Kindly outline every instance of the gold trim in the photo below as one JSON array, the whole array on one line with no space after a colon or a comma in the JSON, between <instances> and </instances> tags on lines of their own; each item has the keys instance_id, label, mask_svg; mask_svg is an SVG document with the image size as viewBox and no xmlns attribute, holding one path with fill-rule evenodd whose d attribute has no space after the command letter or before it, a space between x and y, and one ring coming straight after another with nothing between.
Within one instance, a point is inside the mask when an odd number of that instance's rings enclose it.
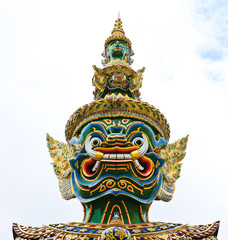
<instances>
[{"instance_id":1,"label":"gold trim","mask_svg":"<svg viewBox=\"0 0 228 240\"><path fill-rule=\"evenodd\" d=\"M95 120L108 118L119 117L129 118L139 120L148 124L157 130L161 135L163 137L168 141L170 133L169 126L166 119L160 111L147 103L137 100L126 97L121 94L117 96L113 94L108 96L104 99L102 99L91 102L91 103L80 108L73 113L67 123L65 128L65 132L66 140L69 141L73 136L77 136L82 127L91 122Z\"/></svg>"},{"instance_id":2,"label":"gold trim","mask_svg":"<svg viewBox=\"0 0 228 240\"><path fill-rule=\"evenodd\" d=\"M140 158L140 154L138 150L134 150L136 151L132 151L130 154L131 156L133 161Z\"/></svg>"}]
</instances>

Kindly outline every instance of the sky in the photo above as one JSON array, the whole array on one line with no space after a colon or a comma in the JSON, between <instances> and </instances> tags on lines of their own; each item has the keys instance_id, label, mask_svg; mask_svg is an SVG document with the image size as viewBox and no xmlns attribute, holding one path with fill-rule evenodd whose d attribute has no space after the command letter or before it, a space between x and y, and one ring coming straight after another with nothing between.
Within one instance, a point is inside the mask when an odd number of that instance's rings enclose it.
<instances>
[{"instance_id":1,"label":"sky","mask_svg":"<svg viewBox=\"0 0 228 240\"><path fill-rule=\"evenodd\" d=\"M0 207L0 225L1 239L12 239L11 223L15 222L28 226L40 226L46 224L75 221L83 221L83 211L80 203L76 198L68 201L62 199L58 187L58 181L53 171L46 143L46 132L57 140L65 142L65 125L70 116L76 109L93 100L92 78L93 74L92 64L101 67L101 53L104 48L104 42L110 35L119 10L126 36L132 41L132 47L135 53L132 68L136 70L145 66L144 78L141 93L142 100L158 108L165 116L170 124L171 132L170 143L189 134L187 154L183 162L181 177L177 181L173 199L168 203L156 201L152 204L149 215L150 221L158 221L188 224L206 224L220 220L219 240L225 240L228 233L227 175L228 163L227 153L228 93L228 2L224 0L197 0L124 1L116 0L115 2L86 0L82 1L61 1L1 0L0 5L0 105L1 164L0 185L1 192Z\"/></svg>"}]
</instances>

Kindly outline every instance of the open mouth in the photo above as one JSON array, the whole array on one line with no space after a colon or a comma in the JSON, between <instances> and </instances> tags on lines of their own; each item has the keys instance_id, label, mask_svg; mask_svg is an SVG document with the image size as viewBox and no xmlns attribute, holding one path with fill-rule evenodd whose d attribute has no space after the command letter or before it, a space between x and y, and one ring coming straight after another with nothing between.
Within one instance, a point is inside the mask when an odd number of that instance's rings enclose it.
<instances>
[{"instance_id":1,"label":"open mouth","mask_svg":"<svg viewBox=\"0 0 228 240\"><path fill-rule=\"evenodd\" d=\"M118 50L122 50L122 48L120 47L116 47L113 49Z\"/></svg>"},{"instance_id":2,"label":"open mouth","mask_svg":"<svg viewBox=\"0 0 228 240\"><path fill-rule=\"evenodd\" d=\"M106 148L98 147L93 150L91 147L90 142L91 137L87 138L85 146L87 154L91 157L84 160L83 167L83 172L89 177L97 173L100 168L101 168L102 164L112 164L117 170L122 168L122 164L128 164L130 170L132 164L140 175L147 176L151 173L154 167L153 161L149 158L144 155L148 149L148 143L146 138L144 134L144 144L140 148L135 146L131 147L124 147L126 148L118 147Z\"/></svg>"},{"instance_id":3,"label":"open mouth","mask_svg":"<svg viewBox=\"0 0 228 240\"><path fill-rule=\"evenodd\" d=\"M82 172L88 177L92 177L102 169L105 173L116 171L117 173L119 170L119 174L124 173L128 173L126 172L133 170L132 166L135 166L134 167L141 176L146 177L153 171L154 167L153 161L149 158L144 156L141 158L133 161L129 156L131 154L123 154L113 153L115 154L110 154L110 157L115 157L112 155L116 155L116 159L110 158L108 158L108 154L103 156L106 157L98 161L91 158L85 159L82 165ZM127 158L121 158L125 156Z\"/></svg>"},{"instance_id":4,"label":"open mouth","mask_svg":"<svg viewBox=\"0 0 228 240\"><path fill-rule=\"evenodd\" d=\"M123 49L119 47L117 47L113 49L112 52L113 55L118 55L123 54Z\"/></svg>"}]
</instances>

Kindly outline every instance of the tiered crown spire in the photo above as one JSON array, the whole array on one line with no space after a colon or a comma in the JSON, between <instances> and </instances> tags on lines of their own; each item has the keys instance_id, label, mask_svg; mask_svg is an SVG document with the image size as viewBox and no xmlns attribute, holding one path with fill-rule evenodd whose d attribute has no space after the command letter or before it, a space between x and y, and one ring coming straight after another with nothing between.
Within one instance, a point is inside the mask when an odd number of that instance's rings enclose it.
<instances>
[{"instance_id":1,"label":"tiered crown spire","mask_svg":"<svg viewBox=\"0 0 228 240\"><path fill-rule=\"evenodd\" d=\"M139 89L142 84L144 68L140 69L137 71L133 70L130 66L132 62L131 57L133 54L131 47L131 42L125 35L120 17L115 22L111 35L105 42L105 50L103 54L105 58L103 62L104 68L100 69L94 65L93 67L95 71L92 81L95 87L94 96L95 101L84 106L79 109L72 114L66 126L65 132L67 141L68 141L73 137L78 137L83 126L94 120L116 117L132 118L146 122L153 127L157 131L159 136L163 137L168 140L169 138L169 126L166 119L160 111L147 103L142 102L140 99L140 94Z\"/></svg>"},{"instance_id":2,"label":"tiered crown spire","mask_svg":"<svg viewBox=\"0 0 228 240\"><path fill-rule=\"evenodd\" d=\"M105 44L105 49L107 49L109 43L114 40L121 40L125 41L128 45L129 48L131 48L131 42L125 35L125 33L122 26L122 22L120 18L118 17L119 18L115 21L114 28L111 33L111 36L110 37L106 39Z\"/></svg>"},{"instance_id":3,"label":"tiered crown spire","mask_svg":"<svg viewBox=\"0 0 228 240\"><path fill-rule=\"evenodd\" d=\"M120 18L119 18L115 21L114 28L112 31L112 35L116 35L121 34L125 35L125 33L122 27L122 22Z\"/></svg>"}]
</instances>

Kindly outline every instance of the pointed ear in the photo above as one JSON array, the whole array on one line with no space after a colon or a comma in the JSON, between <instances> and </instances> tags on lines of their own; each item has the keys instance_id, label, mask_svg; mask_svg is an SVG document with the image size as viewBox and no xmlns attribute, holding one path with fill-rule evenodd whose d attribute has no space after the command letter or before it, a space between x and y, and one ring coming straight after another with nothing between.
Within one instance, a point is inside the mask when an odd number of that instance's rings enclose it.
<instances>
[{"instance_id":1,"label":"pointed ear","mask_svg":"<svg viewBox=\"0 0 228 240\"><path fill-rule=\"evenodd\" d=\"M53 161L52 165L55 173L59 181L59 188L63 198L67 200L75 197L75 195L72 190L73 189L71 185L72 185L71 178L72 169L70 164L70 160L75 158L74 157L75 152L74 149L69 145L58 141L53 138L48 134L46 136L48 149L51 157Z\"/></svg>"},{"instance_id":2,"label":"pointed ear","mask_svg":"<svg viewBox=\"0 0 228 240\"><path fill-rule=\"evenodd\" d=\"M105 73L102 69L98 68L94 65L93 68L95 72L92 80L93 83L96 88L102 91L104 91L105 88L107 83L107 77Z\"/></svg>"},{"instance_id":3,"label":"pointed ear","mask_svg":"<svg viewBox=\"0 0 228 240\"><path fill-rule=\"evenodd\" d=\"M133 92L137 90L141 87L142 83L143 77L142 75L145 70L145 67L142 67L144 68L138 70L133 76L134 77L130 79L130 85L129 89L132 93Z\"/></svg>"},{"instance_id":4,"label":"pointed ear","mask_svg":"<svg viewBox=\"0 0 228 240\"><path fill-rule=\"evenodd\" d=\"M180 173L182 164L181 162L185 156L186 154L185 150L186 150L188 138L188 134L187 136L171 144L168 144L166 148L160 151L159 156L165 160L165 163L161 169L161 174L162 172L163 178L162 185L156 198L156 200L170 201L172 198L175 188L175 184L176 180L180 177Z\"/></svg>"}]
</instances>

